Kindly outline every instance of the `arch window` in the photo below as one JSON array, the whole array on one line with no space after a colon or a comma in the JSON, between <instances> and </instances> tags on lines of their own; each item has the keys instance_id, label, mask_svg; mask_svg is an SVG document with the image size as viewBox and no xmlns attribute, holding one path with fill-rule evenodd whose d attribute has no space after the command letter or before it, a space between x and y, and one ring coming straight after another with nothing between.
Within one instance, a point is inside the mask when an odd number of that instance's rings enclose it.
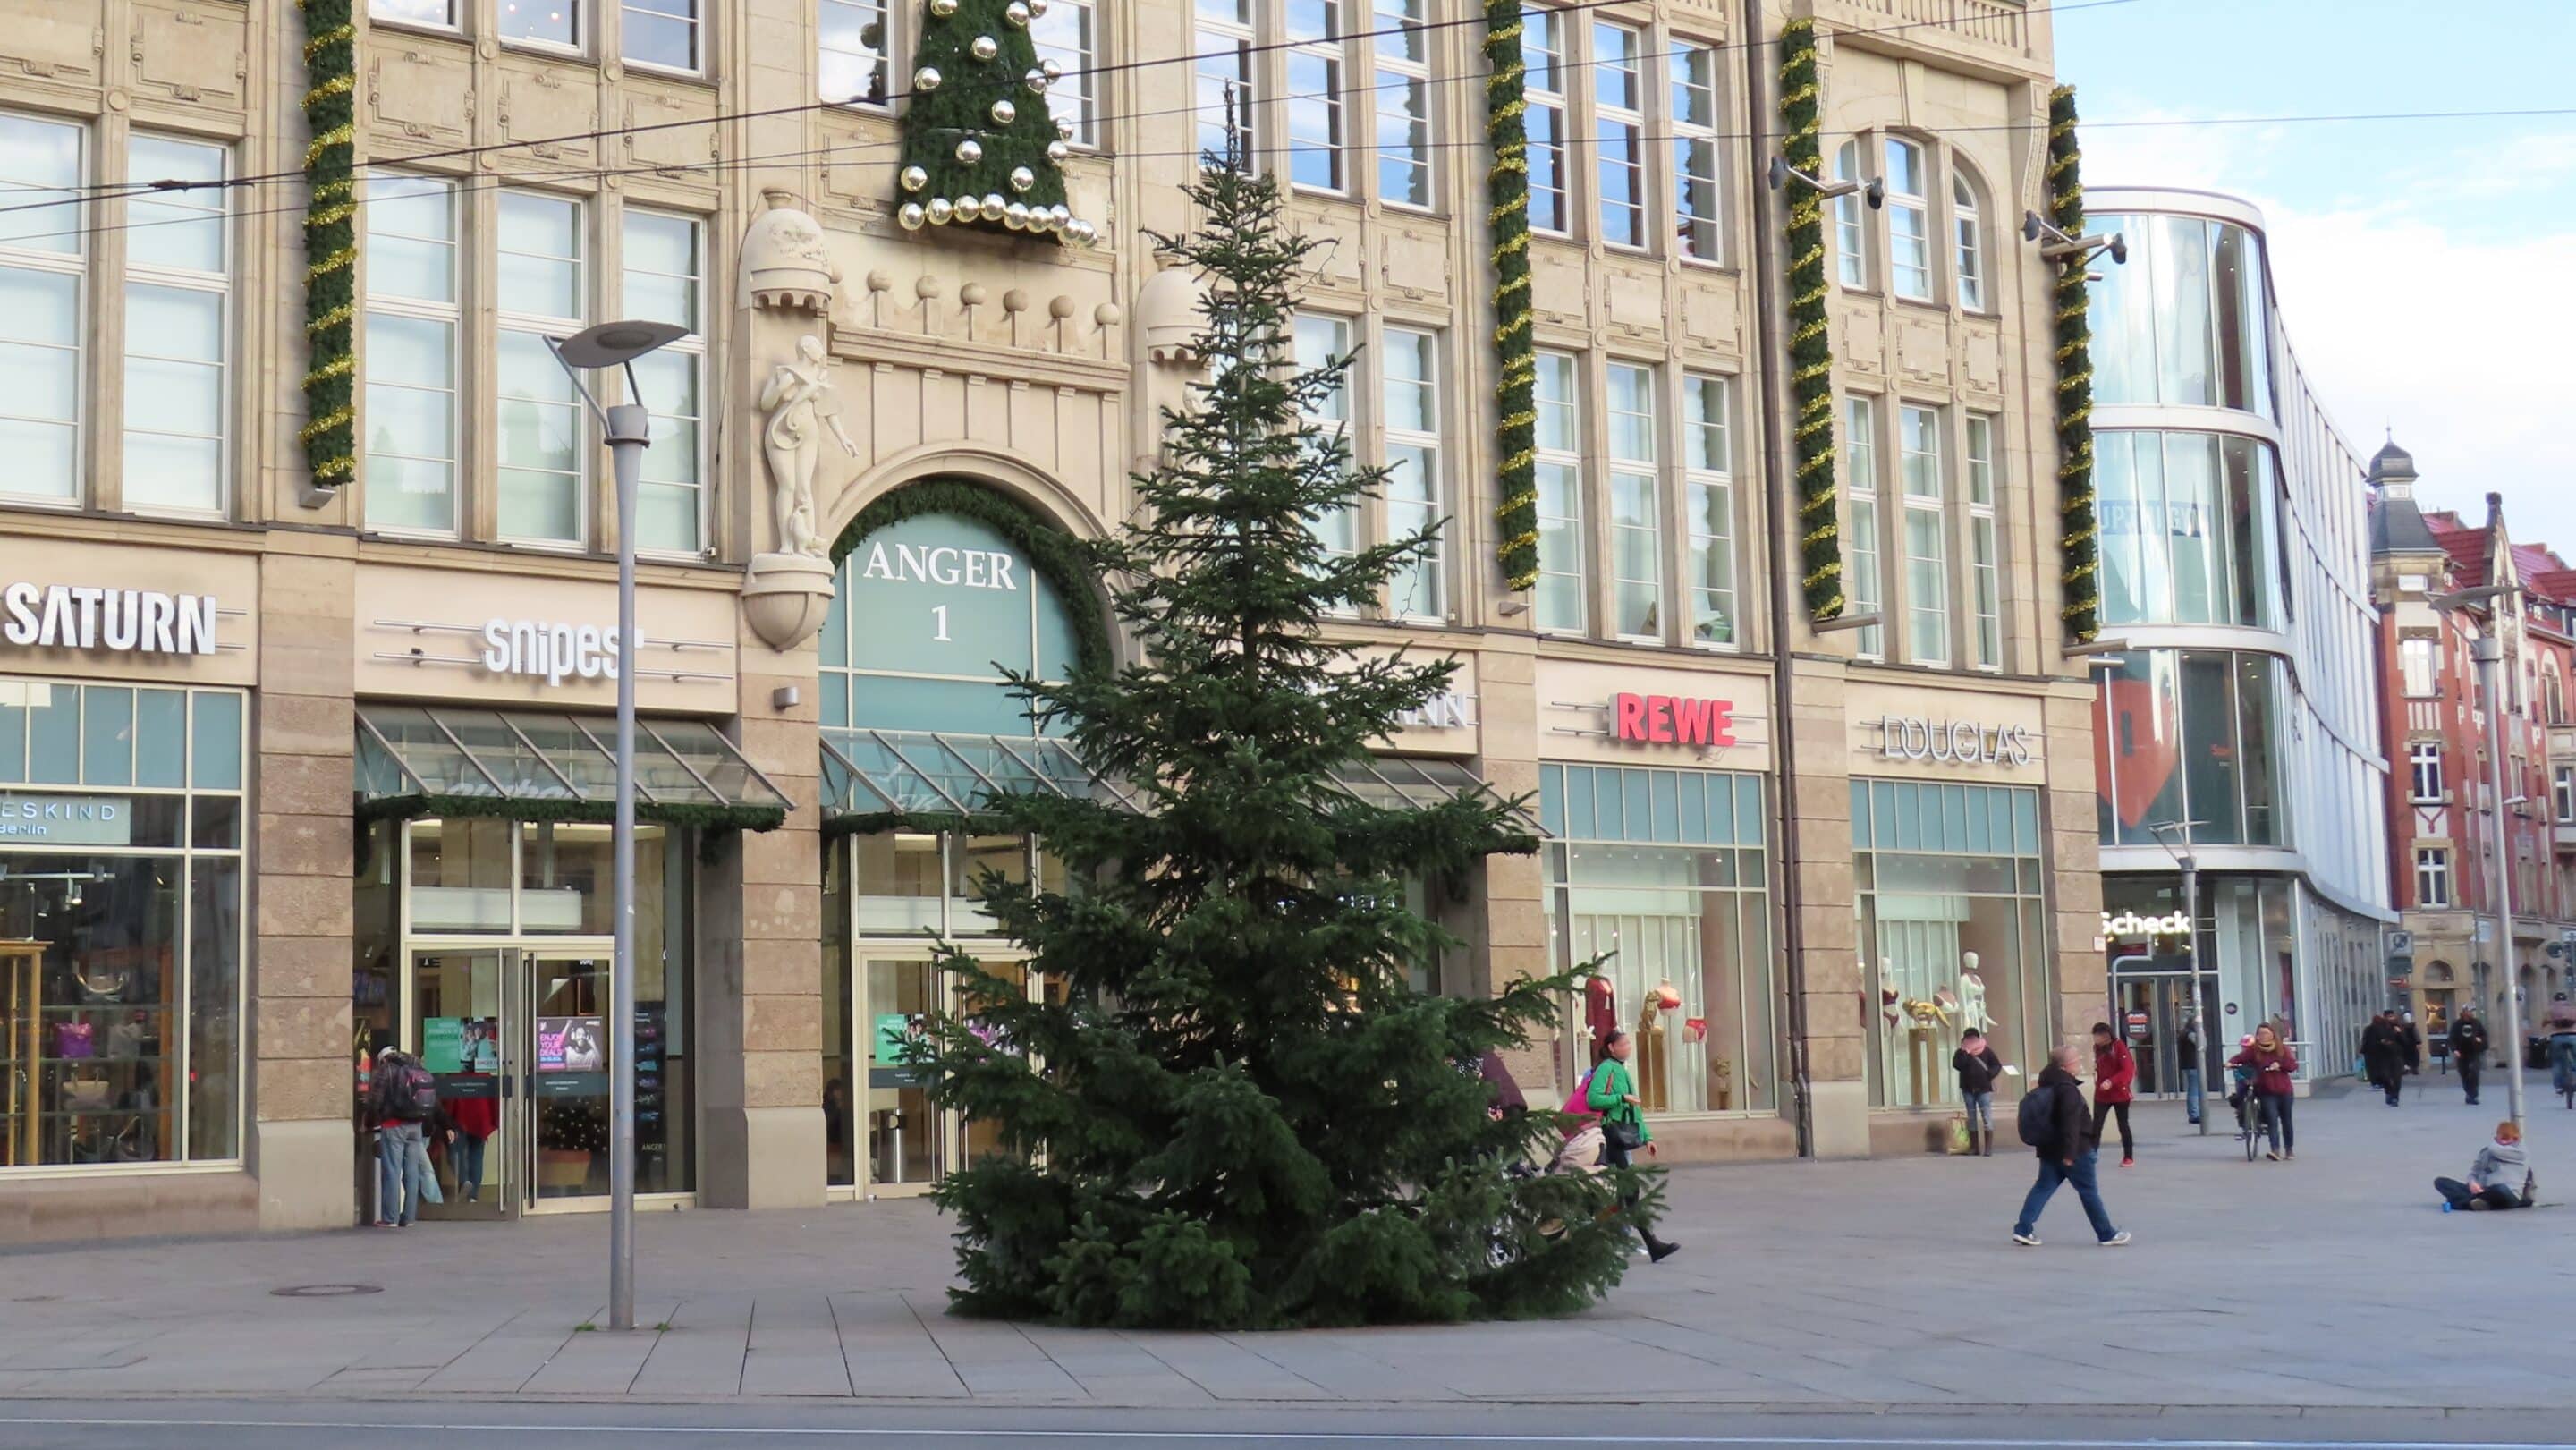
<instances>
[{"instance_id":1,"label":"arch window","mask_svg":"<svg viewBox=\"0 0 2576 1450\"><path fill-rule=\"evenodd\" d=\"M1984 311L1987 306L1984 228L1976 190L1963 171L1954 168L1952 226L1954 241L1954 263L1958 304L1962 309Z\"/></svg>"},{"instance_id":2,"label":"arch window","mask_svg":"<svg viewBox=\"0 0 2576 1450\"><path fill-rule=\"evenodd\" d=\"M1890 287L1897 297L1918 301L1933 301L1930 208L1924 149L1918 143L1891 136L1884 143L1885 214L1887 219Z\"/></svg>"},{"instance_id":3,"label":"arch window","mask_svg":"<svg viewBox=\"0 0 2576 1450\"><path fill-rule=\"evenodd\" d=\"M1865 201L1857 190L1833 199L1834 236L1839 280L1844 288L1859 289L1869 286L1868 252ZM1861 182L1860 141L1846 140L1836 151L1831 179L1857 183Z\"/></svg>"}]
</instances>

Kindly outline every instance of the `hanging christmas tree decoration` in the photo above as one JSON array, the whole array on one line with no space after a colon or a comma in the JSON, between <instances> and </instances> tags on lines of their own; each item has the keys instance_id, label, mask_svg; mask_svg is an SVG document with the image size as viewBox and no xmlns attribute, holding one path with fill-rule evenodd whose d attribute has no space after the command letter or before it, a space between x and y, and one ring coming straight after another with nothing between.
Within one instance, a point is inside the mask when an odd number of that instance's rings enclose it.
<instances>
[{"instance_id":1,"label":"hanging christmas tree decoration","mask_svg":"<svg viewBox=\"0 0 2576 1450\"><path fill-rule=\"evenodd\" d=\"M907 202L900 207L897 214L898 223L907 231L922 229L928 219L927 209L922 204Z\"/></svg>"},{"instance_id":2,"label":"hanging christmas tree decoration","mask_svg":"<svg viewBox=\"0 0 2576 1450\"><path fill-rule=\"evenodd\" d=\"M974 225L1076 239L1062 167L1071 159L1073 128L1029 97L1044 97L1064 67L1039 55L1029 27L1047 11L1048 0L926 0L913 62L914 89L900 120L902 154L898 160L896 208L917 202L924 225Z\"/></svg>"}]
</instances>

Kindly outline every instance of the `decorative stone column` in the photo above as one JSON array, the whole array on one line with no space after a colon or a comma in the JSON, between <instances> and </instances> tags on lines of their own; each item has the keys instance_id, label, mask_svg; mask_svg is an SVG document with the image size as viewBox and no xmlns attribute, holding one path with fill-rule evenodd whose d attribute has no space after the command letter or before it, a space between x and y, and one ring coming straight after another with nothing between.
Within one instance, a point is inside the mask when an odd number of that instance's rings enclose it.
<instances>
[{"instance_id":1,"label":"decorative stone column","mask_svg":"<svg viewBox=\"0 0 2576 1450\"><path fill-rule=\"evenodd\" d=\"M1866 1066L1869 1041L1857 1005L1861 988L1851 806L1851 748L1845 696L1846 668L1843 660L1792 655L1778 665L1793 671L1793 717L1777 727L1794 734L1797 777L1788 802L1798 826L1798 856L1785 864L1794 877L1801 933L1801 987L1811 1108L1811 1155L1818 1158L1861 1157L1871 1152ZM1783 789L1776 772L1769 787ZM1795 1084L1784 1082L1784 1101Z\"/></svg>"},{"instance_id":2,"label":"decorative stone column","mask_svg":"<svg viewBox=\"0 0 2576 1450\"><path fill-rule=\"evenodd\" d=\"M2047 788L2045 800L2053 977L2057 991L2057 1042L2089 1043L2092 1022L2111 1019L2106 957L2102 942L2101 912L2103 905L2095 767L2094 700L2087 681L2071 680L2054 685L2045 704ZM2045 1061L2041 1050L2032 1050L2026 1071L2035 1072ZM2204 1031L2225 1031L2219 1024L2205 1024Z\"/></svg>"}]
</instances>

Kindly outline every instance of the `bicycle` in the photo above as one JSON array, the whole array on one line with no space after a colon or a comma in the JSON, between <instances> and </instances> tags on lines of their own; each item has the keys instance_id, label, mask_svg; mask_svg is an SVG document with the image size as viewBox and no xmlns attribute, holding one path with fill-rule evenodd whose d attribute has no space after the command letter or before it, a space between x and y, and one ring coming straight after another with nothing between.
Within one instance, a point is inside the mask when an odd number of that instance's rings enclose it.
<instances>
[{"instance_id":1,"label":"bicycle","mask_svg":"<svg viewBox=\"0 0 2576 1450\"><path fill-rule=\"evenodd\" d=\"M2243 1148L2247 1162L2252 1163L2257 1159L2262 1135L2262 1116L2260 1104L2250 1084L2240 1085L2230 1097L2236 1109L2239 1130L2237 1136Z\"/></svg>"}]
</instances>

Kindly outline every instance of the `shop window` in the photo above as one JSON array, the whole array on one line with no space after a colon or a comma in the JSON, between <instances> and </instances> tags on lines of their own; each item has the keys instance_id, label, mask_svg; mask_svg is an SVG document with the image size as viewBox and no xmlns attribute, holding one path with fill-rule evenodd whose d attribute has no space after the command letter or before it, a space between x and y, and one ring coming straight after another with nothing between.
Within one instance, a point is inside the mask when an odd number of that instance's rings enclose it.
<instances>
[{"instance_id":1,"label":"shop window","mask_svg":"<svg viewBox=\"0 0 2576 1450\"><path fill-rule=\"evenodd\" d=\"M1573 1007L1573 1072L1587 1071L1598 1062L1607 1033L1615 1027L1637 1033L1639 1089L1648 1112L1660 1114L1771 1110L1778 1105L1777 1034L1766 874L1764 788L1760 777L1751 774L1543 764L1540 812L1547 831L1553 929L1564 964L1600 961L1599 975L1585 986Z\"/></svg>"},{"instance_id":2,"label":"shop window","mask_svg":"<svg viewBox=\"0 0 2576 1450\"><path fill-rule=\"evenodd\" d=\"M2102 841L2107 844L2153 844L2159 827L2190 822L2189 839L2200 844L2278 846L2290 844L2280 793L2283 674L2278 662L2268 655L2219 651L2157 651L2123 653L2103 674L2096 693L2097 787Z\"/></svg>"},{"instance_id":3,"label":"shop window","mask_svg":"<svg viewBox=\"0 0 2576 1450\"><path fill-rule=\"evenodd\" d=\"M2049 952L2043 905L2038 793L2030 789L1854 779L1852 793L1864 1005L1873 1042L1868 1073L1873 1106L1923 1109L1958 1103L1950 1056L1967 1030L1985 1032L2001 1058L2031 1074L2048 1043L2044 985Z\"/></svg>"},{"instance_id":4,"label":"shop window","mask_svg":"<svg viewBox=\"0 0 2576 1450\"><path fill-rule=\"evenodd\" d=\"M229 691L0 680L0 1170L233 1159L240 1157L245 696Z\"/></svg>"}]
</instances>

